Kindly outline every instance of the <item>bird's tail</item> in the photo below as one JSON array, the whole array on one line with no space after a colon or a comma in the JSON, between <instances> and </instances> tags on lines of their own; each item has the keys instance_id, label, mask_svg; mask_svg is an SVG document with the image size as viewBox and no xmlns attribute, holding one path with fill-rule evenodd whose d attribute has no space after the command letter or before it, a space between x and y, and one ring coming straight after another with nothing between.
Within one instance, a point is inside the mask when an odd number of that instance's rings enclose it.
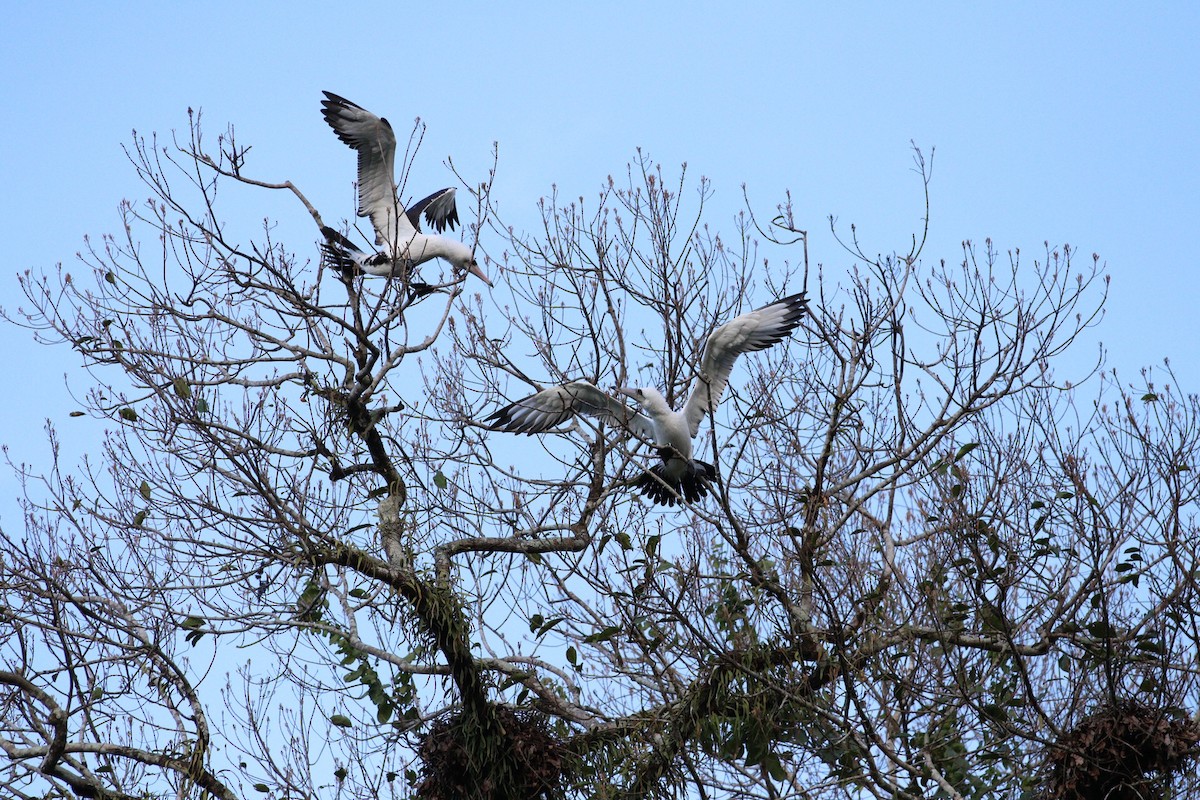
<instances>
[{"instance_id":1,"label":"bird's tail","mask_svg":"<svg viewBox=\"0 0 1200 800\"><path fill-rule=\"evenodd\" d=\"M336 270L348 277L355 277L365 273L364 265L373 266L380 256L368 256L342 234L327 226L320 228L326 240L321 245L323 267ZM433 287L410 276L407 287L415 298L422 298L436 291ZM369 274L379 274L373 271Z\"/></svg>"},{"instance_id":2,"label":"bird's tail","mask_svg":"<svg viewBox=\"0 0 1200 800\"><path fill-rule=\"evenodd\" d=\"M362 273L361 262L364 255L349 239L331 227L323 226L321 231L326 240L321 244L322 256L322 266L336 270L347 276L354 276Z\"/></svg>"},{"instance_id":3,"label":"bird's tail","mask_svg":"<svg viewBox=\"0 0 1200 800\"><path fill-rule=\"evenodd\" d=\"M672 507L680 503L690 503L695 502L708 495L711 490L711 484L717 477L716 470L712 465L702 461L691 460L686 471L677 481L667 474L665 464L658 464L651 468L635 481L635 487L657 504Z\"/></svg>"}]
</instances>

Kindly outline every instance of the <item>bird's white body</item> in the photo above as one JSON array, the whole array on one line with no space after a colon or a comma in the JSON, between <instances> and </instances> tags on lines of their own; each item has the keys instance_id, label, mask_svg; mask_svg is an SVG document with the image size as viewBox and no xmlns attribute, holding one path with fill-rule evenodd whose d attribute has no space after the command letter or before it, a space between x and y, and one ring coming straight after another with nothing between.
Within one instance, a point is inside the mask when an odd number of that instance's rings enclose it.
<instances>
[{"instance_id":1,"label":"bird's white body","mask_svg":"<svg viewBox=\"0 0 1200 800\"><path fill-rule=\"evenodd\" d=\"M672 410L664 397L657 389L645 387L631 389L621 388L618 392L632 398L638 403L652 426L655 444L663 458L665 473L676 482L687 472L688 463L692 462L692 436L686 415L682 412Z\"/></svg>"},{"instance_id":2,"label":"bird's white body","mask_svg":"<svg viewBox=\"0 0 1200 800\"><path fill-rule=\"evenodd\" d=\"M374 276L407 278L413 268L435 258L442 258L459 268L480 276L491 286L489 281L479 273L470 250L466 245L453 239L414 231L407 239L396 243L395 247L376 253L368 253L361 250L352 242L338 232L324 227L322 231L326 238L326 255L332 265L344 268L350 268Z\"/></svg>"},{"instance_id":3,"label":"bird's white body","mask_svg":"<svg viewBox=\"0 0 1200 800\"><path fill-rule=\"evenodd\" d=\"M469 270L474 261L471 249L461 242L443 237L416 232L407 240L400 243L400 247L397 251L397 258L405 260L414 265L418 265L435 258L439 257L464 270Z\"/></svg>"},{"instance_id":4,"label":"bird's white body","mask_svg":"<svg viewBox=\"0 0 1200 800\"><path fill-rule=\"evenodd\" d=\"M549 431L577 413L600 418L621 427L639 439L654 445L663 461L636 482L639 489L655 501L667 505L698 500L707 494L716 475L714 466L693 458L692 440L698 433L705 415L716 409L738 355L766 348L786 338L797 327L808 306L802 292L747 313L716 329L708 338L696 382L685 406L679 411L673 410L659 390L647 387L617 389L620 393L637 401L640 413L588 382L580 380L547 389L501 409L489 418L495 429L531 434Z\"/></svg>"},{"instance_id":5,"label":"bird's white body","mask_svg":"<svg viewBox=\"0 0 1200 800\"><path fill-rule=\"evenodd\" d=\"M381 249L374 253L364 252L346 237L330 228L321 228L326 238L325 255L339 269L359 270L370 275L407 278L416 266L435 258L443 258L460 271L471 272L490 286L491 282L478 266L471 249L457 239L421 232L421 216L439 233L458 223L454 188L446 188L432 194L406 210L400 202L394 176L396 140L390 122L339 96L325 91L326 100L322 101L323 115L338 137L358 153L358 215L370 218L376 233L376 243Z\"/></svg>"}]
</instances>

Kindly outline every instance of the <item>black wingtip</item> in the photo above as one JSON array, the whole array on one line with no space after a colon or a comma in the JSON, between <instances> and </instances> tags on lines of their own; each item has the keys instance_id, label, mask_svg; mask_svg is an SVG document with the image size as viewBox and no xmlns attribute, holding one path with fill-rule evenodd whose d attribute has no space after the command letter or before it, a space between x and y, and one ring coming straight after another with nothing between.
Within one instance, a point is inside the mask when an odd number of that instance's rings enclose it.
<instances>
[{"instance_id":1,"label":"black wingtip","mask_svg":"<svg viewBox=\"0 0 1200 800\"><path fill-rule=\"evenodd\" d=\"M642 495L648 497L654 504L672 507L680 503L679 487L670 484L667 477L662 474L662 466L658 465L645 472L635 480L633 485L639 490Z\"/></svg>"},{"instance_id":2,"label":"black wingtip","mask_svg":"<svg viewBox=\"0 0 1200 800\"><path fill-rule=\"evenodd\" d=\"M325 113L337 108L356 108L364 111L361 106L335 93L323 90L326 99L321 101L321 105L325 109Z\"/></svg>"},{"instance_id":3,"label":"black wingtip","mask_svg":"<svg viewBox=\"0 0 1200 800\"><path fill-rule=\"evenodd\" d=\"M362 107L343 97L328 91L323 91L327 99L321 101L322 115L326 122L334 131L338 139L352 148L357 149L357 140L343 132L338 126L345 120L342 111L353 108L365 111Z\"/></svg>"},{"instance_id":4,"label":"black wingtip","mask_svg":"<svg viewBox=\"0 0 1200 800\"><path fill-rule=\"evenodd\" d=\"M789 310L788 321L794 321L798 322L808 311L808 302L806 290L783 298L779 302L787 304Z\"/></svg>"},{"instance_id":5,"label":"black wingtip","mask_svg":"<svg viewBox=\"0 0 1200 800\"><path fill-rule=\"evenodd\" d=\"M443 199L447 193L455 192L452 186L434 192L409 206L406 213L410 222L418 231L422 231L422 220L430 226L435 233L442 234L448 229L453 230L459 222L459 218L456 205L451 202L448 213L440 216L434 212L444 207L445 203Z\"/></svg>"},{"instance_id":6,"label":"black wingtip","mask_svg":"<svg viewBox=\"0 0 1200 800\"><path fill-rule=\"evenodd\" d=\"M717 477L716 470L712 465L705 462L692 460L689 464L687 471L678 482L672 480L665 474L665 465L661 464L652 467L634 482L634 486L655 503L669 507L696 502L709 495L712 489L712 483Z\"/></svg>"},{"instance_id":7,"label":"black wingtip","mask_svg":"<svg viewBox=\"0 0 1200 800\"><path fill-rule=\"evenodd\" d=\"M808 312L808 301L804 291L782 298L766 307L785 305L786 309L780 327L774 331L772 335L764 336L754 349L762 349L778 343L792 334Z\"/></svg>"},{"instance_id":8,"label":"black wingtip","mask_svg":"<svg viewBox=\"0 0 1200 800\"><path fill-rule=\"evenodd\" d=\"M434 228L437 233L444 233L447 229L454 230L459 222L459 218L456 209L452 210L445 218L441 219L435 218L429 209L426 209L425 216L426 221Z\"/></svg>"},{"instance_id":9,"label":"black wingtip","mask_svg":"<svg viewBox=\"0 0 1200 800\"><path fill-rule=\"evenodd\" d=\"M528 422L522 423L515 420L511 413L516 404L514 403L500 409L488 416L485 420L485 426L492 430L511 433L532 435L534 431L530 430Z\"/></svg>"}]
</instances>

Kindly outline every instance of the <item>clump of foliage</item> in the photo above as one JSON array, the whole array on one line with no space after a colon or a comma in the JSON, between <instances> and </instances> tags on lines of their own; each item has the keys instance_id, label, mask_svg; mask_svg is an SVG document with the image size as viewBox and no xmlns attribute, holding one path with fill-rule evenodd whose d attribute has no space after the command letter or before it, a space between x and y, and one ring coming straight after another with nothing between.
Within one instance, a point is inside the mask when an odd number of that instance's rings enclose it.
<instances>
[{"instance_id":1,"label":"clump of foliage","mask_svg":"<svg viewBox=\"0 0 1200 800\"><path fill-rule=\"evenodd\" d=\"M490 722L495 731L483 731L476 717L456 713L433 724L420 739L418 754L422 765L418 796L424 800L459 800L465 798L485 798L489 800L526 800L530 798L557 798L562 796L562 782L567 755L564 745L551 731L545 716L534 712L516 712L504 706L493 706ZM469 776L480 776L478 786Z\"/></svg>"},{"instance_id":2,"label":"clump of foliage","mask_svg":"<svg viewBox=\"0 0 1200 800\"><path fill-rule=\"evenodd\" d=\"M1064 734L1049 750L1047 758L1050 774L1041 796L1045 800L1086 800L1091 797L1109 800L1146 800L1165 796L1165 785L1171 774L1187 768L1197 754L1196 745L1200 740L1200 723L1182 715L1133 701L1122 701L1102 706Z\"/></svg>"}]
</instances>

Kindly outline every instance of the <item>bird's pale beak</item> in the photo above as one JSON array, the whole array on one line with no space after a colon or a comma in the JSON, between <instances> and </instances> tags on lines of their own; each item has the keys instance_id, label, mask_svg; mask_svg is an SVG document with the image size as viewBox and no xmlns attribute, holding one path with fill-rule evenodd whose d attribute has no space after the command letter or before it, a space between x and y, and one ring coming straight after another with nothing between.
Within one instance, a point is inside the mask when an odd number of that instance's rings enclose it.
<instances>
[{"instance_id":1,"label":"bird's pale beak","mask_svg":"<svg viewBox=\"0 0 1200 800\"><path fill-rule=\"evenodd\" d=\"M635 389L626 387L616 387L615 391L619 394L624 395L633 399L637 400L637 393Z\"/></svg>"},{"instance_id":2,"label":"bird's pale beak","mask_svg":"<svg viewBox=\"0 0 1200 800\"><path fill-rule=\"evenodd\" d=\"M475 261L472 261L468 266L469 272L482 280L489 288L493 288L494 284L492 282L481 269Z\"/></svg>"}]
</instances>

